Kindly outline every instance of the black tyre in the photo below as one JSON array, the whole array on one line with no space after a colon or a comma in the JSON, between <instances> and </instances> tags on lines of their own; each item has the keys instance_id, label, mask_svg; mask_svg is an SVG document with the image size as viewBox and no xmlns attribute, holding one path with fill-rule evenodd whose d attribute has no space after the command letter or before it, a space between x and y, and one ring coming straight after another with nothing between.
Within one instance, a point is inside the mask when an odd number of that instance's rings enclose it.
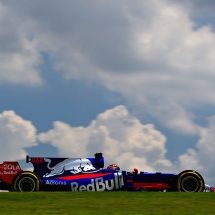
<instances>
[{"instance_id":1,"label":"black tyre","mask_svg":"<svg viewBox=\"0 0 215 215\"><path fill-rule=\"evenodd\" d=\"M30 172L24 172L19 175L18 176L15 180L13 184L13 190L15 191L26 192L30 192L39 191L40 189L40 182L37 176Z\"/></svg>"},{"instance_id":2,"label":"black tyre","mask_svg":"<svg viewBox=\"0 0 215 215\"><path fill-rule=\"evenodd\" d=\"M183 173L179 175L178 182L178 190L181 192L203 192L204 190L204 181L200 174L196 172L183 172Z\"/></svg>"},{"instance_id":3,"label":"black tyre","mask_svg":"<svg viewBox=\"0 0 215 215\"><path fill-rule=\"evenodd\" d=\"M35 191L36 187L36 184L34 179L28 176L23 176L25 177L20 178L17 183L17 190L21 192L31 192Z\"/></svg>"}]
</instances>

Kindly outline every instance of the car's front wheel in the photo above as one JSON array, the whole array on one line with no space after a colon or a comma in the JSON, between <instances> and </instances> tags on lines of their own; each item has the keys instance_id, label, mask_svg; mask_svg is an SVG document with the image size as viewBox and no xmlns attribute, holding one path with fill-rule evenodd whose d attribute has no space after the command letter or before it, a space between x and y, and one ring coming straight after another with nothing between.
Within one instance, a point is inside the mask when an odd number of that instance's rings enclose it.
<instances>
[{"instance_id":1,"label":"car's front wheel","mask_svg":"<svg viewBox=\"0 0 215 215\"><path fill-rule=\"evenodd\" d=\"M178 183L178 190L182 192L203 192L204 190L204 181L200 174L194 171L192 172L186 172L186 171L181 174L179 174Z\"/></svg>"}]
</instances>

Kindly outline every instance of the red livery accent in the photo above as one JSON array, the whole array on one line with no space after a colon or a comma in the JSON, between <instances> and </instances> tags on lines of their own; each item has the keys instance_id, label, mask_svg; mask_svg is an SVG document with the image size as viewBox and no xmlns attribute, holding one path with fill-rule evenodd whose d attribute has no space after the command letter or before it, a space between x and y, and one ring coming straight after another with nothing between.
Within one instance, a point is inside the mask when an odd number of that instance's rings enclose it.
<instances>
[{"instance_id":1,"label":"red livery accent","mask_svg":"<svg viewBox=\"0 0 215 215\"><path fill-rule=\"evenodd\" d=\"M23 171L20 166L18 162L14 162L6 161L1 164L0 165L0 176L1 180L9 184L11 184L15 176L19 173Z\"/></svg>"},{"instance_id":2,"label":"red livery accent","mask_svg":"<svg viewBox=\"0 0 215 215\"><path fill-rule=\"evenodd\" d=\"M100 174L102 173L97 173L95 174L86 174L78 175L66 176L58 177L55 179L65 180L69 180L80 179L84 179L88 178L92 179L93 178L102 177L113 173L108 173Z\"/></svg>"},{"instance_id":3,"label":"red livery accent","mask_svg":"<svg viewBox=\"0 0 215 215\"><path fill-rule=\"evenodd\" d=\"M43 163L44 158L31 158L31 163Z\"/></svg>"},{"instance_id":4,"label":"red livery accent","mask_svg":"<svg viewBox=\"0 0 215 215\"><path fill-rule=\"evenodd\" d=\"M166 183L149 183L135 182L134 184L134 188L137 189L141 187L143 187L147 189L147 188L150 189L167 189L171 187Z\"/></svg>"}]
</instances>

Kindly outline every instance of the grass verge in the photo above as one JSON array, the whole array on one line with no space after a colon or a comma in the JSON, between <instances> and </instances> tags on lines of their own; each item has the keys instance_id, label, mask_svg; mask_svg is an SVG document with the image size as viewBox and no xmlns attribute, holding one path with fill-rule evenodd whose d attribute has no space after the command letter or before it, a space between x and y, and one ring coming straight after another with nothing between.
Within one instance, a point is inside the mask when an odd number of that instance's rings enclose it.
<instances>
[{"instance_id":1,"label":"grass verge","mask_svg":"<svg viewBox=\"0 0 215 215\"><path fill-rule=\"evenodd\" d=\"M130 214L130 215L137 214L163 214L167 215L174 214L196 214L206 215L209 214L215 214L215 193L183 193L171 192L167 193L155 192L127 192L120 192L47 192L25 193L12 192L10 193L0 193L0 215L27 215L32 214L45 215L49 214L56 215L54 214L68 215L72 214L77 215L82 214L86 215L91 214L95 215Z\"/></svg>"}]
</instances>

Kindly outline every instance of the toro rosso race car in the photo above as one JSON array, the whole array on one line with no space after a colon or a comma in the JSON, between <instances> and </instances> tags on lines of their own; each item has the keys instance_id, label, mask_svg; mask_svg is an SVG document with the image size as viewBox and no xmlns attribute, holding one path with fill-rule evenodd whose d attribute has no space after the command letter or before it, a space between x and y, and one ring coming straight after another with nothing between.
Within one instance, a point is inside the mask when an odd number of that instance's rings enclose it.
<instances>
[{"instance_id":1,"label":"toro rosso race car","mask_svg":"<svg viewBox=\"0 0 215 215\"><path fill-rule=\"evenodd\" d=\"M203 177L198 172L191 170L186 170L178 174L161 172L140 172L135 167L133 172L121 171L119 167L115 164L110 165L106 168L104 168L104 159L101 153L96 153L94 158L58 158L36 157L26 157L26 163L33 163L34 171L23 171L18 162L6 161L0 164L0 190L19 191L23 192L42 191L115 191L119 190L136 191L168 191L191 192L215 192L215 188L205 184Z\"/></svg>"}]
</instances>

